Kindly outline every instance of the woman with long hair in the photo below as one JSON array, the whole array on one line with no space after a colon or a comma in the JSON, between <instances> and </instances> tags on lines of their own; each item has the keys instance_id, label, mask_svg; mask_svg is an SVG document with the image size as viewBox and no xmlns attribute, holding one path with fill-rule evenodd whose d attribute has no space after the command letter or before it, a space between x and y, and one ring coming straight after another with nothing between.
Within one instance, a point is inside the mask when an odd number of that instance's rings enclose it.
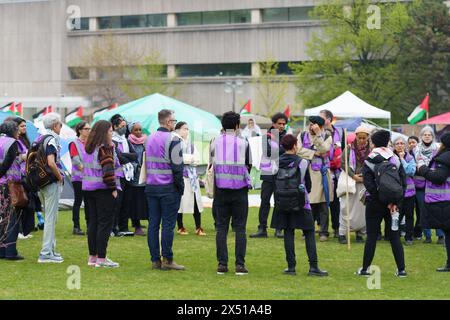
<instances>
[{"instance_id":1,"label":"woman with long hair","mask_svg":"<svg viewBox=\"0 0 450 320\"><path fill-rule=\"evenodd\" d=\"M80 209L83 199L82 185L83 167L82 158L85 151L85 144L90 133L91 128L89 123L82 121L76 125L75 130L77 137L77 139L70 143L69 148L70 155L72 162L72 183L74 190L74 202L72 211L73 229L73 235L85 235L80 226ZM89 218L88 211L88 207L85 200L85 215L86 225L88 225Z\"/></svg>"},{"instance_id":2,"label":"woman with long hair","mask_svg":"<svg viewBox=\"0 0 450 320\"><path fill-rule=\"evenodd\" d=\"M82 180L82 189L85 193L89 210L88 240L89 250L89 254L88 265L97 267L114 268L119 267L119 264L107 258L107 247L114 220L114 209L117 204L118 190L120 190L120 180L116 173L117 168L120 166L112 139L112 127L110 122L101 120L94 125L86 142L85 148L86 152L82 159L84 168Z\"/></svg>"}]
</instances>

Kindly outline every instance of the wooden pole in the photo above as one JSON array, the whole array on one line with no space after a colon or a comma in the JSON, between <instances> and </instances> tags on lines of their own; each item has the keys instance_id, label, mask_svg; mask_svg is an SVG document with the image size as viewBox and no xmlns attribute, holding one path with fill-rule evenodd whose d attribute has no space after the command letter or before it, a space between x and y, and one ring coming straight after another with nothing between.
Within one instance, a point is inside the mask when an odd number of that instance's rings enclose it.
<instances>
[{"instance_id":1,"label":"wooden pole","mask_svg":"<svg viewBox=\"0 0 450 320\"><path fill-rule=\"evenodd\" d=\"M347 128L344 129L345 145L345 150L344 154L345 160L345 164L346 180L346 211L347 231L347 242L348 250L351 250L350 229L349 205L349 190L348 181L349 177L348 172L348 153L347 132Z\"/></svg>"}]
</instances>

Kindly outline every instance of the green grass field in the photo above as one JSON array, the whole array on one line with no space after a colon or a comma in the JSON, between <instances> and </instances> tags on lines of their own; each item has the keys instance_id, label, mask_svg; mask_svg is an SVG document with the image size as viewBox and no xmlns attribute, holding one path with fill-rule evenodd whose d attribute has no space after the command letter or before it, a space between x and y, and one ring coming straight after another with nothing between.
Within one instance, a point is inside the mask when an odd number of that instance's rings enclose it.
<instances>
[{"instance_id":1,"label":"green grass field","mask_svg":"<svg viewBox=\"0 0 450 320\"><path fill-rule=\"evenodd\" d=\"M381 268L381 290L371 290L367 289L367 279L355 277L354 273L362 262L363 244L353 244L351 251L333 239L325 243L318 243L319 265L330 272L329 278L311 278L306 276L308 265L301 233L297 232L297 277L286 276L281 273L286 266L282 239L274 239L272 231L269 239L248 239L247 264L250 274L244 277L235 276L233 272L222 276L216 275L215 238L210 208L203 213L203 224L208 235L204 238L194 235L182 236L176 235L174 244L175 260L188 268L183 272L152 271L146 237L110 239L109 256L122 265L117 269L95 269L87 266L87 238L71 235L71 212L60 212L57 230L57 250L63 254L65 262L59 265L38 264L37 259L43 231L35 232L31 240L19 240L18 249L27 259L19 262L0 261L1 279L0 299L190 299L388 299L450 299L450 274L438 274L434 268L444 265L445 257L444 247L434 244L424 244L417 242L411 247L405 247L408 278L401 279L394 277L395 265L388 242L379 242L374 263ZM71 290L67 288L68 266L79 266L81 271L81 290ZM257 209L250 209L247 233L254 232L257 225ZM234 235L230 234L229 241L231 267L234 263ZM188 230L193 231L193 218L187 215L184 220Z\"/></svg>"}]
</instances>

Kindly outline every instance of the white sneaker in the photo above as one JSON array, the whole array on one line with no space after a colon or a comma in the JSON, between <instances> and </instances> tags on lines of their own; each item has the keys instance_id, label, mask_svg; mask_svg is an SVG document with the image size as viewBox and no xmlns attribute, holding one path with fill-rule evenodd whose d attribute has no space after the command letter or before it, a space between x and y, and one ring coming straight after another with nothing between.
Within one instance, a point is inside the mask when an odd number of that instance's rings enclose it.
<instances>
[{"instance_id":1,"label":"white sneaker","mask_svg":"<svg viewBox=\"0 0 450 320\"><path fill-rule=\"evenodd\" d=\"M38 263L63 263L64 261L64 260L61 256L59 257L52 255L48 255L46 256L40 255L38 259Z\"/></svg>"},{"instance_id":2,"label":"white sneaker","mask_svg":"<svg viewBox=\"0 0 450 320\"><path fill-rule=\"evenodd\" d=\"M23 240L30 239L34 236L31 234L27 234L29 235L25 236L21 233L19 233L18 238L18 239Z\"/></svg>"},{"instance_id":3,"label":"white sneaker","mask_svg":"<svg viewBox=\"0 0 450 320\"><path fill-rule=\"evenodd\" d=\"M120 266L119 263L114 262L108 258L106 258L105 261L102 262L98 262L98 259L95 265L96 268L102 268L100 267L107 268L118 268Z\"/></svg>"}]
</instances>

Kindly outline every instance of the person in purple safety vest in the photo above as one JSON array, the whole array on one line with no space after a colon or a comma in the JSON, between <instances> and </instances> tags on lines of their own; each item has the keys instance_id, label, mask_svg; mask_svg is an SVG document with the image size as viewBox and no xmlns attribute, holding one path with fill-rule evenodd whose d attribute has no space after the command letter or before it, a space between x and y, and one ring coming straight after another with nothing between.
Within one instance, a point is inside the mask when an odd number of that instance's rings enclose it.
<instances>
[{"instance_id":1,"label":"person in purple safety vest","mask_svg":"<svg viewBox=\"0 0 450 320\"><path fill-rule=\"evenodd\" d=\"M341 169L339 168L334 168L330 165L330 169L333 181L333 189L334 199L330 203L331 221L332 227L334 231L334 238L338 238L339 236L340 207L340 200L336 193L339 176ZM341 132L338 128L334 127L332 123L334 116L332 112L328 110L320 110L320 115L325 121L324 129L328 131L331 136L333 141L331 145L329 154L330 164L335 154L336 149L341 145L342 136Z\"/></svg>"},{"instance_id":2,"label":"person in purple safety vest","mask_svg":"<svg viewBox=\"0 0 450 320\"><path fill-rule=\"evenodd\" d=\"M285 126L288 120L287 116L283 113L276 113L272 118L272 126L262 140L263 153L260 166L262 183L261 188L261 202L259 212L259 222L258 231L255 233L250 235L250 238L267 238L268 217L270 212L270 201L274 191L274 178L278 171L278 167L279 157L285 152L281 145L281 140L286 134ZM279 238L284 238L281 230L275 230L275 236Z\"/></svg>"},{"instance_id":3,"label":"person in purple safety vest","mask_svg":"<svg viewBox=\"0 0 450 320\"><path fill-rule=\"evenodd\" d=\"M435 156L438 151L438 146L435 140L435 134L433 128L429 126L425 126L420 132L420 142L415 149L415 157L417 165L422 164L429 165L431 159ZM417 169L417 173L414 179L416 187L416 196L419 203L421 215L426 209L425 206L425 190L426 182L424 177L420 175L419 171ZM432 233L431 229L423 228L423 233L425 237L424 243L428 244L432 243ZM441 245L444 243L444 234L442 230L436 229L436 234L438 238L437 243Z\"/></svg>"},{"instance_id":4,"label":"person in purple safety vest","mask_svg":"<svg viewBox=\"0 0 450 320\"><path fill-rule=\"evenodd\" d=\"M82 188L83 167L82 158L85 152L85 144L90 133L91 127L89 123L82 121L76 125L75 130L77 137L74 141L69 144L69 149L72 165L72 171L71 178L74 191L74 202L72 210L73 230L73 234L82 236L84 233L80 226L80 209L83 199L85 203L85 215L86 225L88 225L89 218L88 211L88 207L84 198Z\"/></svg>"},{"instance_id":5,"label":"person in purple safety vest","mask_svg":"<svg viewBox=\"0 0 450 320\"><path fill-rule=\"evenodd\" d=\"M445 235L445 242L447 254L447 262L445 266L436 270L439 272L450 272L450 132L446 132L441 138L442 145L428 166L419 162L419 174L426 179L425 194L425 205L426 209L422 217L422 223L424 228L431 228L442 229Z\"/></svg>"},{"instance_id":6,"label":"person in purple safety vest","mask_svg":"<svg viewBox=\"0 0 450 320\"><path fill-rule=\"evenodd\" d=\"M117 173L117 170L120 166L114 144L112 140L112 126L110 122L104 120L100 120L94 124L88 137L85 146L85 152L82 153L81 160L83 164L82 187L88 208L89 214L88 237L88 245L89 251L88 266L100 268L116 268L120 265L107 257L107 248L114 220L115 207L117 206L118 192L121 188L120 183L120 178Z\"/></svg>"},{"instance_id":7,"label":"person in purple safety vest","mask_svg":"<svg viewBox=\"0 0 450 320\"><path fill-rule=\"evenodd\" d=\"M0 259L15 261L24 259L18 252L16 247L19 231L19 224L21 212L16 210L12 205L8 187L8 182L13 181L17 182L22 180L22 176L20 168L20 153L18 141L18 127L16 123L12 121L5 121L0 127L0 206L2 209L0 212Z\"/></svg>"},{"instance_id":8,"label":"person in purple safety vest","mask_svg":"<svg viewBox=\"0 0 450 320\"><path fill-rule=\"evenodd\" d=\"M406 277L404 252L400 237L400 231L392 227L392 217L397 215L402 202L384 204L380 199L379 191L375 171L376 166L388 162L397 170L400 180L402 192L401 197L406 189L406 175L399 158L388 147L390 140L390 132L386 130L379 130L372 134L371 139L374 148L365 162L362 173L364 186L366 187L366 219L367 239L365 244L362 268L355 273L359 276L370 276L370 267L374 257L376 249L378 233L383 219L390 230L389 239L397 267L396 276L401 277Z\"/></svg>"},{"instance_id":9,"label":"person in purple safety vest","mask_svg":"<svg viewBox=\"0 0 450 320\"><path fill-rule=\"evenodd\" d=\"M328 230L329 222L329 206L334 197L333 190L333 182L332 182L329 162L329 154L333 140L332 136L324 128L325 122L323 118L319 116L313 116L309 118L310 124L307 130L299 135L299 150L298 155L302 158L311 161L309 168L312 182L312 189L310 195L310 201L314 218L320 226L320 241L327 241L329 234Z\"/></svg>"},{"instance_id":10,"label":"person in purple safety vest","mask_svg":"<svg viewBox=\"0 0 450 320\"><path fill-rule=\"evenodd\" d=\"M404 196L405 197L403 201L402 206L400 209L400 215L399 219L404 227L405 237L405 245L413 245L414 221L414 207L416 191L415 186L414 180L413 178L416 172L416 163L414 157L408 152L407 147L407 141L403 137L399 136L398 138L393 141L394 147L394 152L399 158L405 171L407 177L406 179L407 187ZM405 221L403 225L403 218Z\"/></svg>"},{"instance_id":11,"label":"person in purple safety vest","mask_svg":"<svg viewBox=\"0 0 450 320\"><path fill-rule=\"evenodd\" d=\"M245 266L245 259L247 242L246 237L246 228L248 213L248 191L251 186L250 174L251 166L249 146L248 141L239 135L240 115L231 111L223 114L222 121L223 133L215 139L214 146L214 160L213 158L214 171L215 189L214 200L217 212L216 223L217 227L216 242L216 251L218 263L217 274L225 274L228 270L228 259L227 236L231 219L235 232L235 271L236 275L247 275L248 271Z\"/></svg>"},{"instance_id":12,"label":"person in purple safety vest","mask_svg":"<svg viewBox=\"0 0 450 320\"><path fill-rule=\"evenodd\" d=\"M168 270L184 270L185 267L177 264L174 260L173 246L174 232L181 200L184 190L184 180L183 173L184 169L182 148L180 139L173 134L177 120L175 119L174 112L170 110L164 109L158 113L158 120L161 127L148 138L146 146L146 184L145 191L147 199L149 216L148 239L148 244L150 252L153 269ZM160 240L160 225L162 228Z\"/></svg>"}]
</instances>

